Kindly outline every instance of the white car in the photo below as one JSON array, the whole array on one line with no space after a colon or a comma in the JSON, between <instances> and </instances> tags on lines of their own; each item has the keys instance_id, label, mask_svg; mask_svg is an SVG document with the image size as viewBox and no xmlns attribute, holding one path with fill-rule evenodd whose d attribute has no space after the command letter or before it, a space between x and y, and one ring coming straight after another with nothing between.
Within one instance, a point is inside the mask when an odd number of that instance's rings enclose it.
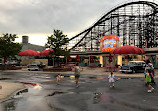
<instances>
[{"instance_id":1,"label":"white car","mask_svg":"<svg viewBox=\"0 0 158 111\"><path fill-rule=\"evenodd\" d=\"M39 71L39 68L37 64L29 64L27 67L27 68L29 71L36 70L34 71Z\"/></svg>"}]
</instances>

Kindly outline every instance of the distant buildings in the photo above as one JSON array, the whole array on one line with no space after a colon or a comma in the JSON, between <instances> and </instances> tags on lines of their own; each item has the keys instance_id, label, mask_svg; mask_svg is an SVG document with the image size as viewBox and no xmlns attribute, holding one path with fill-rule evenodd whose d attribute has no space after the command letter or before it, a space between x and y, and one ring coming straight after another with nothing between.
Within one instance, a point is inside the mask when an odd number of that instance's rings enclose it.
<instances>
[{"instance_id":1,"label":"distant buildings","mask_svg":"<svg viewBox=\"0 0 158 111\"><path fill-rule=\"evenodd\" d=\"M29 37L27 36L22 36L22 44L21 42L22 46L22 50L20 51L29 50L27 49L32 49L32 50L40 52L46 49L44 46L42 46L31 44L27 41L29 41ZM16 57L21 60L22 65L24 65L31 64L33 60L34 61L39 61L47 65L48 65L48 60L46 60L38 59L33 56L20 56L22 57L18 56Z\"/></svg>"},{"instance_id":2,"label":"distant buildings","mask_svg":"<svg viewBox=\"0 0 158 111\"><path fill-rule=\"evenodd\" d=\"M30 49L41 52L42 51L46 49L44 46L42 46L31 44L28 42L29 38L28 36L22 36L22 44L21 42L22 46L22 50L21 51L27 50Z\"/></svg>"}]
</instances>

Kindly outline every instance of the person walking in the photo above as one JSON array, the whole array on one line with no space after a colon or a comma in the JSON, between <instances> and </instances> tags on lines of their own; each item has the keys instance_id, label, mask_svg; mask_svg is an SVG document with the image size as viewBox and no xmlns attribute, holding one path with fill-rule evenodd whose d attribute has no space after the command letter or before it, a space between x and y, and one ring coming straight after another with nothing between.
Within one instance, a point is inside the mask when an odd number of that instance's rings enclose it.
<instances>
[{"instance_id":1,"label":"person walking","mask_svg":"<svg viewBox=\"0 0 158 111\"><path fill-rule=\"evenodd\" d=\"M147 73L145 73L146 83L148 87L148 93L151 93L154 88L151 86L151 79L153 76L152 72L149 68L147 71Z\"/></svg>"},{"instance_id":2,"label":"person walking","mask_svg":"<svg viewBox=\"0 0 158 111\"><path fill-rule=\"evenodd\" d=\"M110 88L114 88L115 77L114 76L112 71L111 73L108 77L110 85Z\"/></svg>"},{"instance_id":3,"label":"person walking","mask_svg":"<svg viewBox=\"0 0 158 111\"><path fill-rule=\"evenodd\" d=\"M75 77L76 83L76 87L78 87L78 83L80 75L80 69L77 65L75 68Z\"/></svg>"},{"instance_id":4,"label":"person walking","mask_svg":"<svg viewBox=\"0 0 158 111\"><path fill-rule=\"evenodd\" d=\"M151 83L155 84L155 79L154 81L155 77L155 73L153 65L150 61L148 56L144 56L144 58L143 58L145 63L145 67L144 65L145 69L144 73L148 73L148 70L150 70L153 76L151 79Z\"/></svg>"}]
</instances>

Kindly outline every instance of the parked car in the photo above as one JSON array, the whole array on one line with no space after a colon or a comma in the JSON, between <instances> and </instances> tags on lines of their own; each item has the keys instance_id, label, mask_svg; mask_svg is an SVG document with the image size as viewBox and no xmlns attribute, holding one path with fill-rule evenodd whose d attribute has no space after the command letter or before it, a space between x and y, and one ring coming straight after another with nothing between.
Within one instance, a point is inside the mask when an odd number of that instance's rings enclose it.
<instances>
[{"instance_id":1,"label":"parked car","mask_svg":"<svg viewBox=\"0 0 158 111\"><path fill-rule=\"evenodd\" d=\"M120 67L122 68L119 70L123 73L131 73L140 72L144 72L145 68L144 65L145 67L145 62L143 61L129 61L128 65L124 65Z\"/></svg>"},{"instance_id":2,"label":"parked car","mask_svg":"<svg viewBox=\"0 0 158 111\"><path fill-rule=\"evenodd\" d=\"M35 65L36 65L40 68L42 68L46 66L46 65L39 61L33 61L32 64Z\"/></svg>"},{"instance_id":3,"label":"parked car","mask_svg":"<svg viewBox=\"0 0 158 111\"><path fill-rule=\"evenodd\" d=\"M20 61L15 60L11 60L6 62L5 63L5 64L10 65L20 66L21 62L20 64Z\"/></svg>"},{"instance_id":4,"label":"parked car","mask_svg":"<svg viewBox=\"0 0 158 111\"><path fill-rule=\"evenodd\" d=\"M29 64L27 67L28 70L31 71L36 70L34 71L39 71L40 69L37 64Z\"/></svg>"}]
</instances>

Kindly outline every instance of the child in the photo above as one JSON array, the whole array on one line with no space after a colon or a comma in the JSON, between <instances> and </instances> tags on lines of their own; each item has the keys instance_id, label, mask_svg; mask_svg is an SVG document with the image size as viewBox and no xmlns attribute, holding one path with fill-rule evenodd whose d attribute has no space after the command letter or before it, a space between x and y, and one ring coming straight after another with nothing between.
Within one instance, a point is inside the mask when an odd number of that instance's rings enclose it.
<instances>
[{"instance_id":1,"label":"child","mask_svg":"<svg viewBox=\"0 0 158 111\"><path fill-rule=\"evenodd\" d=\"M111 72L111 73L108 77L110 85L110 88L114 88L114 84L115 80L114 81L115 78L113 74L113 72Z\"/></svg>"},{"instance_id":2,"label":"child","mask_svg":"<svg viewBox=\"0 0 158 111\"><path fill-rule=\"evenodd\" d=\"M80 75L80 68L77 66L76 65L75 72L75 77L76 83L76 87L78 87L78 82Z\"/></svg>"},{"instance_id":3,"label":"child","mask_svg":"<svg viewBox=\"0 0 158 111\"><path fill-rule=\"evenodd\" d=\"M145 72L145 74L146 81L148 88L148 93L151 93L154 88L151 86L151 79L153 76L150 69L148 69L146 74Z\"/></svg>"},{"instance_id":4,"label":"child","mask_svg":"<svg viewBox=\"0 0 158 111\"><path fill-rule=\"evenodd\" d=\"M60 84L61 74L59 73L56 78L57 78L57 85L59 85Z\"/></svg>"}]
</instances>

